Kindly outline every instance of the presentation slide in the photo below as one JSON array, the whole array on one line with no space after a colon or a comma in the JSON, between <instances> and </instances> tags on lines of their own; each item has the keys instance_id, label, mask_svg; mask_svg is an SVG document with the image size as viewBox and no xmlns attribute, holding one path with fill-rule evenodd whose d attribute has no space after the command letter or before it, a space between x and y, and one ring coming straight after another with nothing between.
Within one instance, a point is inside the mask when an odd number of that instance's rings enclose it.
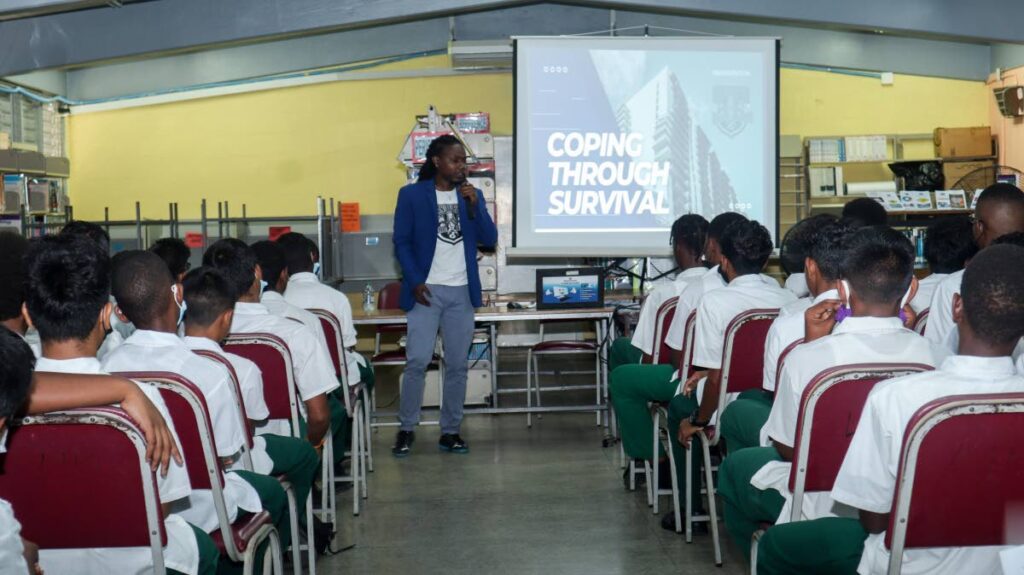
<instances>
[{"instance_id":1,"label":"presentation slide","mask_svg":"<svg viewBox=\"0 0 1024 575\"><path fill-rule=\"evenodd\" d=\"M547 276L542 279L542 292L541 303L553 305L566 304L590 304L597 303L599 299L599 276Z\"/></svg>"},{"instance_id":2,"label":"presentation slide","mask_svg":"<svg viewBox=\"0 0 1024 575\"><path fill-rule=\"evenodd\" d=\"M549 37L516 39L515 178L514 256L651 256L668 254L670 225L681 215L697 212L709 219L725 211L737 211L763 223L775 236L777 215L777 40L768 38L627 38Z\"/></svg>"}]
</instances>

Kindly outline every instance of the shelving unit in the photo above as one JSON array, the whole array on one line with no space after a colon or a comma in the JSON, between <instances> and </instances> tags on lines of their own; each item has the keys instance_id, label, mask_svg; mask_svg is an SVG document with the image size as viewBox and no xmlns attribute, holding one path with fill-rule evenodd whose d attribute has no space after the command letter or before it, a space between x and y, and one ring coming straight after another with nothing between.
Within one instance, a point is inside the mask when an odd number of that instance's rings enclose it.
<instances>
[{"instance_id":1,"label":"shelving unit","mask_svg":"<svg viewBox=\"0 0 1024 575\"><path fill-rule=\"evenodd\" d=\"M800 137L792 135L782 135L780 140L778 172L779 184L779 238L784 237L785 233L796 223L807 216L809 211L807 184L807 168L801 142Z\"/></svg>"}]
</instances>

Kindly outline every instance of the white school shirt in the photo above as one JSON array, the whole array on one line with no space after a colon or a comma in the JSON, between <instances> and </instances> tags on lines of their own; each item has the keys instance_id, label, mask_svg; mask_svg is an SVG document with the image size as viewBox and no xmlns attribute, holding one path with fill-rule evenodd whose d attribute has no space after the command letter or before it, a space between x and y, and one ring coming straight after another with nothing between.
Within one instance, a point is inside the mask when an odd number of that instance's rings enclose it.
<instances>
[{"instance_id":1,"label":"white school shirt","mask_svg":"<svg viewBox=\"0 0 1024 575\"><path fill-rule=\"evenodd\" d=\"M1022 354L1017 357L1016 362L1016 367L1019 374L1024 375L1024 354ZM1018 348L1022 347L1018 343Z\"/></svg>"},{"instance_id":2,"label":"white school shirt","mask_svg":"<svg viewBox=\"0 0 1024 575\"><path fill-rule=\"evenodd\" d=\"M905 328L898 317L881 318L873 317L849 317L837 324L831 334L795 348L785 361L769 417L761 432L762 445L770 445L770 439L793 448L796 441L796 430L801 398L805 388L816 375L831 367L859 363L916 363L934 367L948 355L944 348L933 344L912 330ZM787 484L792 462L774 461L766 464L751 478L751 485L761 490L774 489L784 497L785 504L776 523L784 523L790 520L792 497ZM849 509L833 509L833 501L827 492L805 492L801 516L807 520L838 515L856 517Z\"/></svg>"},{"instance_id":3,"label":"white school shirt","mask_svg":"<svg viewBox=\"0 0 1024 575\"><path fill-rule=\"evenodd\" d=\"M267 291L263 293L260 303L273 315L300 322L313 332L323 348L324 352L330 360L326 337L319 319L312 313L287 301L282 294ZM354 375L350 369L348 375L348 383L351 387L362 381L356 364ZM355 359L348 359L349 362Z\"/></svg>"},{"instance_id":4,"label":"white school shirt","mask_svg":"<svg viewBox=\"0 0 1024 575\"><path fill-rule=\"evenodd\" d=\"M62 549L40 550L40 564L47 573L84 573L100 575L113 572L139 575L152 572L152 555L149 547L127 548ZM198 572L199 552L194 533L184 518L172 512L164 517L164 524L167 540L163 551L165 567L192 575ZM167 504L185 500L192 492L186 465L180 466L171 459L166 477L159 472L155 474L160 503ZM89 357L64 360L39 358L34 369L38 372L106 375L97 359ZM154 405L164 419L176 443L181 445L161 394L155 387L144 383L134 382Z\"/></svg>"},{"instance_id":5,"label":"white school shirt","mask_svg":"<svg viewBox=\"0 0 1024 575\"><path fill-rule=\"evenodd\" d=\"M805 273L795 273L788 276L785 281L784 287L793 293L797 298L805 298L810 296L810 291L806 279Z\"/></svg>"},{"instance_id":6,"label":"white school shirt","mask_svg":"<svg viewBox=\"0 0 1024 575\"><path fill-rule=\"evenodd\" d=\"M346 357L348 380L350 385L361 380L359 365L368 365L365 359L353 349L357 343L357 333L353 321L352 309L349 300L343 293L320 282L316 275L309 272L301 272L290 276L284 296L289 303L304 309L323 309L332 313L338 320L341 330L342 345L346 348Z\"/></svg>"},{"instance_id":7,"label":"white school shirt","mask_svg":"<svg viewBox=\"0 0 1024 575\"><path fill-rule=\"evenodd\" d=\"M0 575L25 575L30 572L24 558L24 549L20 533L21 525L14 516L12 506L6 501L0 498Z\"/></svg>"},{"instance_id":8,"label":"white school shirt","mask_svg":"<svg viewBox=\"0 0 1024 575\"><path fill-rule=\"evenodd\" d=\"M936 344L948 347L951 353L956 353L958 346L958 334L952 315L952 308L953 294L959 294L964 273L964 269L948 275L935 289L929 307L929 313L925 337Z\"/></svg>"},{"instance_id":9,"label":"white school shirt","mask_svg":"<svg viewBox=\"0 0 1024 575\"><path fill-rule=\"evenodd\" d=\"M455 189L447 191L435 190L437 205L437 239L429 273L425 281L426 284L458 287L467 285L468 281L463 236L460 219L457 193Z\"/></svg>"},{"instance_id":10,"label":"white school shirt","mask_svg":"<svg viewBox=\"0 0 1024 575\"><path fill-rule=\"evenodd\" d=\"M215 449L219 457L237 457L244 444L245 438L234 402L230 374L224 366L193 353L181 338L174 334L139 329L127 338L122 346L109 354L102 365L107 372L162 371L181 375L197 387L206 400L214 435ZM219 525L211 489L193 489L187 501L172 503L172 510L200 529L212 533ZM224 474L223 497L230 522L237 518L239 508L256 514L262 510L262 504L254 488L237 474L228 472Z\"/></svg>"},{"instance_id":11,"label":"white school shirt","mask_svg":"<svg viewBox=\"0 0 1024 575\"><path fill-rule=\"evenodd\" d=\"M965 394L986 394L1024 391L1024 377L1014 373L1014 367L1010 357L988 358L972 356L952 356L945 359L938 370L892 379L878 384L871 392L831 493L832 499L855 508L877 513L890 512L895 490L895 484L905 429L914 413L926 403L942 397ZM1010 546L987 546L982 547L913 549L905 552L901 572L905 575L958 575L966 573L999 573L1001 569L998 553ZM890 555L884 544L885 532L867 536L858 569L860 575L887 573Z\"/></svg>"},{"instance_id":12,"label":"white school shirt","mask_svg":"<svg viewBox=\"0 0 1024 575\"><path fill-rule=\"evenodd\" d=\"M186 336L183 341L191 350L204 350L216 353L225 358L232 366L238 379L242 402L246 410L246 415L250 420L259 421L266 419L270 414L264 398L262 375L257 365L250 360L224 350L216 341L203 337ZM273 462L266 451L266 443L264 438L257 436L253 438L253 446L250 452L254 472L269 476L273 468ZM236 459L229 469L234 470L244 470L244 465L240 457ZM248 425L247 421L242 425Z\"/></svg>"},{"instance_id":13,"label":"white school shirt","mask_svg":"<svg viewBox=\"0 0 1024 575\"><path fill-rule=\"evenodd\" d=\"M913 299L909 302L915 313L919 314L924 310L930 307L933 295L941 282L951 274L933 273L918 281L918 289ZM930 323L928 329L931 329Z\"/></svg>"},{"instance_id":14,"label":"white school shirt","mask_svg":"<svg viewBox=\"0 0 1024 575\"><path fill-rule=\"evenodd\" d=\"M719 272L719 266L715 265L699 277L688 283L679 296L677 303L676 312L666 338L666 345L680 352L683 348L683 341L685 337L685 323L690 313L696 310L703 296L713 290L725 287L726 283Z\"/></svg>"},{"instance_id":15,"label":"white school shirt","mask_svg":"<svg viewBox=\"0 0 1024 575\"><path fill-rule=\"evenodd\" d=\"M636 327L631 342L632 346L640 350L647 355L653 355L656 343L654 340L658 310L665 302L673 297L678 297L690 284L698 280L708 271L702 267L695 267L679 272L674 281L659 286L648 294L641 308Z\"/></svg>"},{"instance_id":16,"label":"white school shirt","mask_svg":"<svg viewBox=\"0 0 1024 575\"><path fill-rule=\"evenodd\" d=\"M270 314L265 305L240 301L236 305L231 328L231 334L258 333L267 333L281 338L288 346L292 359L295 383L300 401L298 407L301 415L305 417L306 412L304 402L320 395L328 393L340 387L334 372L333 364L322 340L301 323ZM257 434L271 433L288 437L293 437L289 419L267 420L257 427Z\"/></svg>"},{"instance_id":17,"label":"white school shirt","mask_svg":"<svg viewBox=\"0 0 1024 575\"><path fill-rule=\"evenodd\" d=\"M780 356L787 347L805 336L805 312L811 307L816 304L829 299L839 299L838 290L833 289L824 292L813 298L801 298L782 307L778 316L773 322L768 332L764 352L763 389L774 392L776 388L776 377Z\"/></svg>"}]
</instances>

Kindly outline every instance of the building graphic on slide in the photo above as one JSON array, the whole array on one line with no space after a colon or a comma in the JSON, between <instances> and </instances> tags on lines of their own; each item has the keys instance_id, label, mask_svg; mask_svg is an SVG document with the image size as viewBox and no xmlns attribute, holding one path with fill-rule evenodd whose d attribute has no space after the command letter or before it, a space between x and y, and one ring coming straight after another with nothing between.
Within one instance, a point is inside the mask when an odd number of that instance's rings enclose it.
<instances>
[{"instance_id":1,"label":"building graphic on slide","mask_svg":"<svg viewBox=\"0 0 1024 575\"><path fill-rule=\"evenodd\" d=\"M664 192L672 203L670 214L697 213L713 214L730 211L737 200L736 194L705 132L697 122L677 77L670 69L664 68L628 99L615 113L621 131L654 134L654 141L645 146L645 160L671 163L671 168ZM670 227L672 221L658 222ZM661 216L668 220L673 216Z\"/></svg>"}]
</instances>

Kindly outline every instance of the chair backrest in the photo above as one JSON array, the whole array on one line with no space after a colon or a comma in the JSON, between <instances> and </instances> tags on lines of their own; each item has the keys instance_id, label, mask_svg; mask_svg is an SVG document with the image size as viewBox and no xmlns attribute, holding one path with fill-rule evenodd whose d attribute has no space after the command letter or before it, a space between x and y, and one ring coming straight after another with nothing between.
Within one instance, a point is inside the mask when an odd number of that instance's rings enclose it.
<instances>
[{"instance_id":1,"label":"chair backrest","mask_svg":"<svg viewBox=\"0 0 1024 575\"><path fill-rule=\"evenodd\" d=\"M29 416L12 422L8 440L8 452L0 456L0 496L11 504L22 528L21 535L45 549L149 547L153 553L154 572L164 573L163 553L166 537L155 474L145 460L146 443L142 433L126 413L114 407L100 407Z\"/></svg>"},{"instance_id":2,"label":"chair backrest","mask_svg":"<svg viewBox=\"0 0 1024 575\"><path fill-rule=\"evenodd\" d=\"M804 339L802 337L786 346L780 353L777 361L775 375L776 389L779 382L786 357L798 346L804 343Z\"/></svg>"},{"instance_id":3,"label":"chair backrest","mask_svg":"<svg viewBox=\"0 0 1024 575\"><path fill-rule=\"evenodd\" d=\"M249 420L244 403L242 390L238 375L232 363L226 357L212 350L198 349L191 350L196 354L216 362L226 368L229 373L233 386L233 397L236 408L245 437L246 447L244 456L247 461L247 469L251 470L251 456L249 452L253 447L254 443L249 424Z\"/></svg>"},{"instance_id":4,"label":"chair backrest","mask_svg":"<svg viewBox=\"0 0 1024 575\"><path fill-rule=\"evenodd\" d=\"M789 490L793 494L792 521L800 520L803 498L806 492L822 492L831 490L856 428L869 392L880 381L933 369L924 364L852 364L832 367L816 375L802 392L796 428L793 463L789 477Z\"/></svg>"},{"instance_id":5,"label":"chair backrest","mask_svg":"<svg viewBox=\"0 0 1024 575\"><path fill-rule=\"evenodd\" d=\"M657 312L655 322L655 331L654 346L652 360L652 364L670 363L672 349L667 345L665 340L672 322L674 318L678 300L678 297L671 297L662 303Z\"/></svg>"},{"instance_id":6,"label":"chair backrest","mask_svg":"<svg viewBox=\"0 0 1024 575\"><path fill-rule=\"evenodd\" d=\"M696 310L692 310L688 315L684 325L684 332L682 350L680 354L680 362L679 369L681 381L685 381L692 372L693 368L692 361L695 349Z\"/></svg>"},{"instance_id":7,"label":"chair backrest","mask_svg":"<svg viewBox=\"0 0 1024 575\"><path fill-rule=\"evenodd\" d=\"M1020 439L1024 434L1024 392L951 396L935 400L921 407L908 423L903 439L895 490L885 542L891 553L889 573L899 573L904 550L918 548L1017 545L1023 543L1017 515L1024 506L1024 451Z\"/></svg>"},{"instance_id":8,"label":"chair backrest","mask_svg":"<svg viewBox=\"0 0 1024 575\"><path fill-rule=\"evenodd\" d=\"M926 308L918 314L914 324L913 328L918 334L923 335L925 334L929 316L930 308Z\"/></svg>"},{"instance_id":9,"label":"chair backrest","mask_svg":"<svg viewBox=\"0 0 1024 575\"><path fill-rule=\"evenodd\" d=\"M223 346L224 350L246 358L254 362L261 371L263 383L264 397L268 410L270 419L283 419L291 421L294 435L299 433L298 412L298 398L294 381L293 361L288 346L279 337L264 333L235 333L229 335Z\"/></svg>"},{"instance_id":10,"label":"chair backrest","mask_svg":"<svg viewBox=\"0 0 1024 575\"><path fill-rule=\"evenodd\" d=\"M333 313L322 309L311 308L306 310L318 317L321 324L325 339L325 343L329 351L336 375L341 383L342 389L349 390L348 373L344 346L342 340L340 322ZM346 409L351 417L352 412L350 394L343 394Z\"/></svg>"},{"instance_id":11,"label":"chair backrest","mask_svg":"<svg viewBox=\"0 0 1024 575\"><path fill-rule=\"evenodd\" d=\"M382 287L378 292L377 309L382 310L389 310L400 309L400 300L401 282L390 282Z\"/></svg>"},{"instance_id":12,"label":"chair backrest","mask_svg":"<svg viewBox=\"0 0 1024 575\"><path fill-rule=\"evenodd\" d=\"M740 313L731 320L725 331L724 338L719 410L725 409L726 394L761 388L763 380L764 349L769 328L779 313L779 309L754 309Z\"/></svg>"}]
</instances>

